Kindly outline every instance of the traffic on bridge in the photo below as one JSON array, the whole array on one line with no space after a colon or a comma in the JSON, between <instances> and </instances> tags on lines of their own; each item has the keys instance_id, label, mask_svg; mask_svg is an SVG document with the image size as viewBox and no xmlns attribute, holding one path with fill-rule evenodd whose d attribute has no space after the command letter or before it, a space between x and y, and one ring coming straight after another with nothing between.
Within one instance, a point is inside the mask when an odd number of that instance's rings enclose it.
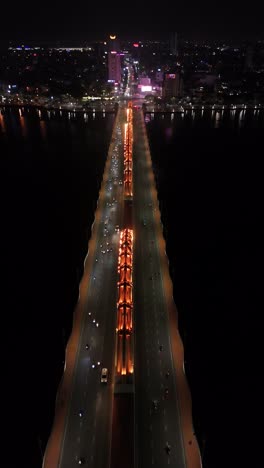
<instances>
[{"instance_id":1,"label":"traffic on bridge","mask_svg":"<svg viewBox=\"0 0 264 468\"><path fill-rule=\"evenodd\" d=\"M110 145L82 277L79 289L79 298L74 313L73 329L66 349L64 373L57 394L54 423L44 456L43 468L70 468L81 465L91 468L163 468L168 465L179 468L201 468L201 462L199 450L192 426L191 398L184 370L184 358L182 342L178 331L177 312L172 296L172 287L166 254L156 190L142 109L131 101L119 105Z\"/></svg>"}]
</instances>

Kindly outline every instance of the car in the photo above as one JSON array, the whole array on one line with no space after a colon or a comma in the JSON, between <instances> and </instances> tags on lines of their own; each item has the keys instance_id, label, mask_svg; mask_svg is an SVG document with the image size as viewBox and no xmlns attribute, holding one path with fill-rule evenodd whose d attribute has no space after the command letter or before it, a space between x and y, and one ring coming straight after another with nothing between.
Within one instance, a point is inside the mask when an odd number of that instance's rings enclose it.
<instances>
[{"instance_id":1,"label":"car","mask_svg":"<svg viewBox=\"0 0 264 468\"><path fill-rule=\"evenodd\" d=\"M101 383L107 383L108 377L108 369L106 368L102 368L101 375Z\"/></svg>"},{"instance_id":2,"label":"car","mask_svg":"<svg viewBox=\"0 0 264 468\"><path fill-rule=\"evenodd\" d=\"M170 454L171 448L170 444L167 442L166 441L165 449L168 455Z\"/></svg>"},{"instance_id":3,"label":"car","mask_svg":"<svg viewBox=\"0 0 264 468\"><path fill-rule=\"evenodd\" d=\"M79 457L78 460L78 464L81 465L85 464L85 459L83 457Z\"/></svg>"},{"instance_id":4,"label":"car","mask_svg":"<svg viewBox=\"0 0 264 468\"><path fill-rule=\"evenodd\" d=\"M156 399L152 400L152 408L154 412L156 412L158 408L158 401L159 400Z\"/></svg>"},{"instance_id":5,"label":"car","mask_svg":"<svg viewBox=\"0 0 264 468\"><path fill-rule=\"evenodd\" d=\"M81 410L79 410L79 416L82 417L83 417L84 412L81 408Z\"/></svg>"}]
</instances>

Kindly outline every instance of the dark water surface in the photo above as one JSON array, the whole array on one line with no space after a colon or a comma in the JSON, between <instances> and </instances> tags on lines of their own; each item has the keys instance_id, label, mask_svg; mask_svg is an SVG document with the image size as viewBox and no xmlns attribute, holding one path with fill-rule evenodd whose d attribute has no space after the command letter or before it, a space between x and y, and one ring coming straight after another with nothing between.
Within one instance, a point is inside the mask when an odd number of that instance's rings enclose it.
<instances>
[{"instance_id":1,"label":"dark water surface","mask_svg":"<svg viewBox=\"0 0 264 468\"><path fill-rule=\"evenodd\" d=\"M1 215L2 246L3 251L1 264L4 275L3 292L5 307L1 307L4 324L1 328L3 337L5 378L1 381L4 388L2 426L7 428L6 441L8 456L12 455L13 459L6 460L2 468L13 467L37 468L41 466L41 450L44 451L53 420L56 393L63 370L64 350L72 325L73 310L78 298L78 287L92 224L114 121L114 114L101 114L89 115L87 122L81 117L69 120L66 114L62 117L44 114L43 119L34 111L21 118L17 112L6 113L0 121L1 195L2 204Z\"/></svg>"},{"instance_id":2,"label":"dark water surface","mask_svg":"<svg viewBox=\"0 0 264 468\"><path fill-rule=\"evenodd\" d=\"M163 224L174 287L174 297L179 313L179 325L185 348L187 374L192 394L194 424L203 456L203 468L242 467L260 468L263 464L261 449L262 421L261 417L263 388L261 384L263 344L262 320L263 306L263 228L263 138L264 114L255 115L251 112L244 114L210 114L189 114L183 118L179 115L172 121L170 116L157 116L147 123L154 168L162 211Z\"/></svg>"},{"instance_id":3,"label":"dark water surface","mask_svg":"<svg viewBox=\"0 0 264 468\"><path fill-rule=\"evenodd\" d=\"M248 111L244 114L206 114L166 116L146 117L154 168L158 189L176 304L179 311L179 323L186 354L186 370L192 394L194 424L203 455L203 468L241 467L258 468L263 466L260 447L262 430L258 434L263 390L260 383L263 365L261 359L262 344L263 238L262 224L263 210L263 115ZM3 467L41 468L41 459L52 425L56 392L63 370L64 349L72 326L72 313L78 297L78 284L80 279L114 120L114 114L89 114L87 118L48 113L8 111L0 117L1 204L1 261L3 276L1 301L2 369L2 426L5 432L2 441L4 446Z\"/></svg>"}]
</instances>

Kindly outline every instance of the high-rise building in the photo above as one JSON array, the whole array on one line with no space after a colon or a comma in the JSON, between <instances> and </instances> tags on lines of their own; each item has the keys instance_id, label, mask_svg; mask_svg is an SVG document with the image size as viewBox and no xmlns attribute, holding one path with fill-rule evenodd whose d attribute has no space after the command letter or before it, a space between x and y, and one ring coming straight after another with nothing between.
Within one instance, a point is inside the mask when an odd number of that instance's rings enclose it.
<instances>
[{"instance_id":1,"label":"high-rise building","mask_svg":"<svg viewBox=\"0 0 264 468\"><path fill-rule=\"evenodd\" d=\"M119 42L117 39L116 35L110 35L108 41L108 80L109 82L118 83L118 85L121 81L121 70L120 49Z\"/></svg>"},{"instance_id":2,"label":"high-rise building","mask_svg":"<svg viewBox=\"0 0 264 468\"><path fill-rule=\"evenodd\" d=\"M162 94L164 99L169 99L173 97L181 97L183 93L183 80L181 75L179 71L172 73L165 73L164 76Z\"/></svg>"},{"instance_id":3,"label":"high-rise building","mask_svg":"<svg viewBox=\"0 0 264 468\"><path fill-rule=\"evenodd\" d=\"M176 32L172 32L170 38L170 53L174 56L178 56L178 37Z\"/></svg>"}]
</instances>

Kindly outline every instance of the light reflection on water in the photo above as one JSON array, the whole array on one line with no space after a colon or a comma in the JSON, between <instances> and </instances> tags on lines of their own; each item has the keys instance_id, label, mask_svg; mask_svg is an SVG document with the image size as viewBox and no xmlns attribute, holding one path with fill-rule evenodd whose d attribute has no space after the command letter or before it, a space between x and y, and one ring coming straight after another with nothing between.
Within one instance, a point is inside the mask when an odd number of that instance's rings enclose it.
<instances>
[{"instance_id":1,"label":"light reflection on water","mask_svg":"<svg viewBox=\"0 0 264 468\"><path fill-rule=\"evenodd\" d=\"M28 132L33 133L32 124L33 121L35 126L39 121L39 132L44 139L47 135L47 129L46 122L50 121L57 122L69 121L76 122L83 122L87 124L90 120L96 122L97 120L106 119L110 116L114 117L114 113L105 111L105 109L99 112L91 111L81 112L74 110L71 111L59 109L54 109L52 110L40 108L10 107L2 107L0 110L0 134L9 134L20 135L24 138L28 138Z\"/></svg>"},{"instance_id":2,"label":"light reflection on water","mask_svg":"<svg viewBox=\"0 0 264 468\"><path fill-rule=\"evenodd\" d=\"M223 106L219 109L214 108L206 109L203 107L195 109L194 108L186 109L182 112L153 112L145 114L145 122L147 125L150 121L157 120L164 120L166 123L170 122L173 127L177 127L180 121L184 121L188 126L188 122L195 121L195 126L203 117L205 126L217 128L228 126L232 126L238 128L242 128L244 125L252 127L257 126L257 127L262 126L264 115L264 110L255 108L253 109L246 106L242 109L235 106L230 108Z\"/></svg>"},{"instance_id":3,"label":"light reflection on water","mask_svg":"<svg viewBox=\"0 0 264 468\"><path fill-rule=\"evenodd\" d=\"M0 132L2 131L4 134L6 131L6 129L4 117L2 113L0 113Z\"/></svg>"}]
</instances>

